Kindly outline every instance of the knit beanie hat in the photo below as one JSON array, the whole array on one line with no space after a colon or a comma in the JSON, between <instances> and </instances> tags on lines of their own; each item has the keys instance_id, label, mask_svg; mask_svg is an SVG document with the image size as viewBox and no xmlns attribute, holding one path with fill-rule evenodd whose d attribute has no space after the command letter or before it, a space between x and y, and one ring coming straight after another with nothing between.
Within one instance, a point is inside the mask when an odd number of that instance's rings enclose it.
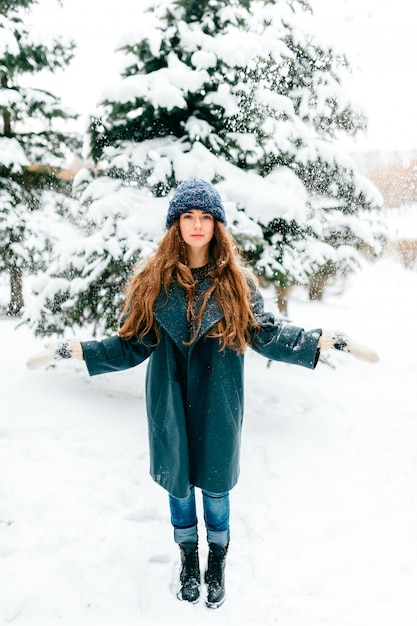
<instances>
[{"instance_id":1,"label":"knit beanie hat","mask_svg":"<svg viewBox=\"0 0 417 626\"><path fill-rule=\"evenodd\" d=\"M200 179L191 179L181 183L177 188L174 195L170 201L166 221L166 227L168 228L179 218L182 213L192 210L201 210L210 214L216 219L226 225L226 216L224 207L221 198L219 194L212 184Z\"/></svg>"}]
</instances>

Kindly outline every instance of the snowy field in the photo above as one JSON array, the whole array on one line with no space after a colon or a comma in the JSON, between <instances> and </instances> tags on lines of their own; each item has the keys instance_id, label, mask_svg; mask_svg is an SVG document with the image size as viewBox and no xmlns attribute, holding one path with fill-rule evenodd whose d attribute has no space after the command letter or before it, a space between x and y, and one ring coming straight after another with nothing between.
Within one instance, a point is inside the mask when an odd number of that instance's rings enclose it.
<instances>
[{"instance_id":1,"label":"snowy field","mask_svg":"<svg viewBox=\"0 0 417 626\"><path fill-rule=\"evenodd\" d=\"M250 624L292 626L415 626L417 622L417 489L416 335L417 271L404 270L396 259L387 256L375 264L365 264L364 271L347 284L343 293L329 292L321 303L308 302L301 290L289 307L292 320L308 329L319 326L341 329L380 352L381 361L374 366L334 352L329 366L321 363L314 372L277 363L268 368L266 361L249 352L246 363L246 410L240 483L232 493L232 535L227 567L227 600L219 611L208 610L202 601L193 607L175 598L179 564L178 550L172 538L166 493L148 477L148 455L144 395L144 365L128 372L89 378L82 363L63 363L47 370L27 371L25 361L44 344L26 328L15 329L14 321L0 320L2 403L0 430L0 623L22 626L101 626Z\"/></svg>"}]
</instances>

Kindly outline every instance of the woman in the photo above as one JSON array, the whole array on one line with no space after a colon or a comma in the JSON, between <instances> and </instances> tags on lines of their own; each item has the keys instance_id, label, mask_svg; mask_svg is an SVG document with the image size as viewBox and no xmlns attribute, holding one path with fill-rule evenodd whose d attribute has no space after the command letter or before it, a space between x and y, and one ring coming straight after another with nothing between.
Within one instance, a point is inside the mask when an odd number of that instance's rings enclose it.
<instances>
[{"instance_id":1,"label":"woman","mask_svg":"<svg viewBox=\"0 0 417 626\"><path fill-rule=\"evenodd\" d=\"M231 236L226 228L226 217L221 198L214 187L203 180L193 179L180 184L170 202L166 222L167 231L152 258L147 261L130 283L118 335L99 341L68 340L32 359L28 366L35 367L52 359L69 358L84 358L90 376L134 367L148 358L146 391L150 454L150 472L154 480L167 490L175 541L180 545L181 565L179 599L194 603L200 596L200 576L195 488L202 489L204 518L209 549L208 562L204 580L207 585L207 607L218 608L225 599L225 563L230 537L229 492L238 481L243 405L243 375L244 353L247 346L269 359L315 368L321 349L334 348L350 352L369 361L377 360L375 353L356 345L344 336L319 330L307 332L300 328L275 321L273 315L264 311L262 298L251 275L241 265Z\"/></svg>"}]
</instances>

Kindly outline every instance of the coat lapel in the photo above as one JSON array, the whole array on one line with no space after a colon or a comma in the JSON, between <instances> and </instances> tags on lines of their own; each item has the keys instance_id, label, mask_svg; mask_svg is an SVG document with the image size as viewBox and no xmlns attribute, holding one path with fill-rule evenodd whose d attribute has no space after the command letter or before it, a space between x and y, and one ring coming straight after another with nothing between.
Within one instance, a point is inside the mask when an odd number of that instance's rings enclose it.
<instances>
[{"instance_id":1,"label":"coat lapel","mask_svg":"<svg viewBox=\"0 0 417 626\"><path fill-rule=\"evenodd\" d=\"M187 307L187 302L182 289L177 283L173 282L169 288L168 301L164 290L161 291L155 303L154 310L154 315L156 320L164 329L184 355L186 356L187 352L187 348L182 342L188 338Z\"/></svg>"},{"instance_id":2,"label":"coat lapel","mask_svg":"<svg viewBox=\"0 0 417 626\"><path fill-rule=\"evenodd\" d=\"M182 288L174 281L169 288L168 302L165 292L161 291L155 303L154 312L155 319L167 333L186 357L189 348L182 343L189 338L189 329L187 321L187 302ZM196 341L189 347L190 352L197 341L207 333L222 317L222 311L213 295L209 300L203 318L201 327ZM202 283L203 292L207 289L210 283L210 279L206 278Z\"/></svg>"},{"instance_id":3,"label":"coat lapel","mask_svg":"<svg viewBox=\"0 0 417 626\"><path fill-rule=\"evenodd\" d=\"M207 304L206 309L203 316L202 323L196 342L189 348L192 349L193 345L211 329L217 322L221 320L223 316L220 308L214 296L212 295L209 300ZM208 289L210 285L211 279L207 277L203 282L201 287L203 293Z\"/></svg>"}]
</instances>

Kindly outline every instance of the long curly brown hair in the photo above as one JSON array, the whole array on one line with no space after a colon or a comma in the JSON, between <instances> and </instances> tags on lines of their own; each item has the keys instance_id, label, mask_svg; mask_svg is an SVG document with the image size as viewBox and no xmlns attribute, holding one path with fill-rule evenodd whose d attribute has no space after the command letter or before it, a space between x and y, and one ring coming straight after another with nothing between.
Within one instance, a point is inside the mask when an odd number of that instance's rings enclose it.
<instances>
[{"instance_id":1,"label":"long curly brown hair","mask_svg":"<svg viewBox=\"0 0 417 626\"><path fill-rule=\"evenodd\" d=\"M196 289L196 282L188 265L187 248L179 229L179 219L172 225L161 241L154 255L143 264L128 286L127 294L121 317L122 322L119 334L122 338L127 339L137 336L141 339L154 329L159 340L159 334L153 312L154 304L162 288L168 296L170 283L175 280L184 289L188 303L187 321L192 322L192 335L189 341L184 338L184 345L190 345L195 341L201 327L203 315L210 297L214 295L224 317L205 336L219 339L221 351L227 347L232 348L243 354L250 341L250 329L257 329L258 325L251 307L251 291L248 282L249 277L255 280L251 273L243 266L233 237L220 221L215 220L214 234L210 244L210 258L213 262L209 269L209 275L212 279L210 287L204 294L199 311L193 312Z\"/></svg>"}]
</instances>

